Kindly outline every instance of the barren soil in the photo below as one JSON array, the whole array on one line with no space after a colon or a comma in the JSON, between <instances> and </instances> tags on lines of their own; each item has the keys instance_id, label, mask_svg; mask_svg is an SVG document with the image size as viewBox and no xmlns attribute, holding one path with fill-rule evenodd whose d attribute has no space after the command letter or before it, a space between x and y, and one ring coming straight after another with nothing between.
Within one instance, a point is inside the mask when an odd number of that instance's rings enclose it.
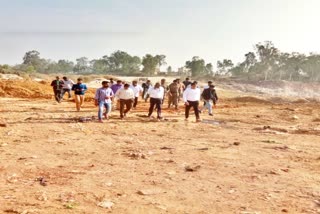
<instances>
[{"instance_id":1,"label":"barren soil","mask_svg":"<svg viewBox=\"0 0 320 214\"><path fill-rule=\"evenodd\" d=\"M213 118L204 113L202 115L203 122L195 123L193 114L188 122L184 121L183 106L177 111L164 109L163 114L166 120L159 122L146 118L147 104L140 102L137 110L131 112L124 121L119 120L118 111L113 111L111 119L102 124L90 120L91 116L96 116L97 110L89 100L80 113L76 112L74 103L67 100L58 105L53 99L0 97L0 115L2 126L0 132L0 213L177 213L320 213L320 104L311 102L274 103L245 98L233 98L226 92L220 91L221 100ZM89 121L81 122L85 118Z\"/></svg>"}]
</instances>

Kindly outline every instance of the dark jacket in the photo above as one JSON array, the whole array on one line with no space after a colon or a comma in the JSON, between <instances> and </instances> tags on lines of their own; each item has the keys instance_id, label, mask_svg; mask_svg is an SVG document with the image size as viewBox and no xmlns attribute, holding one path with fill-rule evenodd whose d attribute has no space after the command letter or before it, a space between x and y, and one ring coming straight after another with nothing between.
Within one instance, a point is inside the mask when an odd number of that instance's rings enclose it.
<instances>
[{"instance_id":1,"label":"dark jacket","mask_svg":"<svg viewBox=\"0 0 320 214\"><path fill-rule=\"evenodd\" d=\"M75 94L78 95L84 95L87 90L87 86L85 84L81 83L82 84L76 83L78 84L74 84L72 88L73 91L75 91Z\"/></svg>"},{"instance_id":2,"label":"dark jacket","mask_svg":"<svg viewBox=\"0 0 320 214\"><path fill-rule=\"evenodd\" d=\"M215 89L208 88L206 89L202 92L202 98L205 100L212 100L215 104L218 100L218 97Z\"/></svg>"},{"instance_id":3,"label":"dark jacket","mask_svg":"<svg viewBox=\"0 0 320 214\"><path fill-rule=\"evenodd\" d=\"M63 87L64 82L61 80L54 80L51 82L51 86L52 86L54 90L61 90Z\"/></svg>"}]
</instances>

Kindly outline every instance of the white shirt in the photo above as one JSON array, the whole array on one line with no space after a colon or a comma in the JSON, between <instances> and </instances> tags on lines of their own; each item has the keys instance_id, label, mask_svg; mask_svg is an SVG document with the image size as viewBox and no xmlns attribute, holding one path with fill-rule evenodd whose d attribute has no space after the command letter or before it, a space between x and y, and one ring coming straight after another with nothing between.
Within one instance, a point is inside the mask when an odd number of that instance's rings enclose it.
<instances>
[{"instance_id":1,"label":"white shirt","mask_svg":"<svg viewBox=\"0 0 320 214\"><path fill-rule=\"evenodd\" d=\"M148 91L148 95L149 94L151 98L159 99L163 99L164 95L164 88L162 87L157 88L151 87L150 87Z\"/></svg>"},{"instance_id":2,"label":"white shirt","mask_svg":"<svg viewBox=\"0 0 320 214\"><path fill-rule=\"evenodd\" d=\"M130 88L129 87L126 91L125 88L121 88L116 92L115 96L119 99L125 99L123 100L133 99L135 98L133 90Z\"/></svg>"},{"instance_id":3,"label":"white shirt","mask_svg":"<svg viewBox=\"0 0 320 214\"><path fill-rule=\"evenodd\" d=\"M206 89L209 88L209 85L207 85L202 88Z\"/></svg>"},{"instance_id":4,"label":"white shirt","mask_svg":"<svg viewBox=\"0 0 320 214\"><path fill-rule=\"evenodd\" d=\"M183 96L184 103L185 102L190 101L199 101L200 99L201 93L199 88L194 89L190 88L188 88L184 91Z\"/></svg>"},{"instance_id":5,"label":"white shirt","mask_svg":"<svg viewBox=\"0 0 320 214\"><path fill-rule=\"evenodd\" d=\"M130 88L133 90L135 97L139 97L141 91L142 93L143 89L140 85L136 85L136 86L131 85Z\"/></svg>"},{"instance_id":6,"label":"white shirt","mask_svg":"<svg viewBox=\"0 0 320 214\"><path fill-rule=\"evenodd\" d=\"M68 79L69 80L63 80L63 89L70 89L71 91L73 84L74 86L74 82L73 81Z\"/></svg>"}]
</instances>

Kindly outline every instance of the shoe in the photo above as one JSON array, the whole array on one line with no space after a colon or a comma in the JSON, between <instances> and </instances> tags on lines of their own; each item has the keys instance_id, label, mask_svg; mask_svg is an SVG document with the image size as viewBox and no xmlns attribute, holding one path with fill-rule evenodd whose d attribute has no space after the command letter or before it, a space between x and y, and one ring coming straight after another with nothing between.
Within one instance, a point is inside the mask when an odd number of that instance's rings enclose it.
<instances>
[{"instance_id":1,"label":"shoe","mask_svg":"<svg viewBox=\"0 0 320 214\"><path fill-rule=\"evenodd\" d=\"M105 113L103 113L104 118L107 118L107 114Z\"/></svg>"},{"instance_id":2,"label":"shoe","mask_svg":"<svg viewBox=\"0 0 320 214\"><path fill-rule=\"evenodd\" d=\"M104 123L103 120L99 120L99 123Z\"/></svg>"},{"instance_id":3,"label":"shoe","mask_svg":"<svg viewBox=\"0 0 320 214\"><path fill-rule=\"evenodd\" d=\"M213 114L209 114L209 116L213 116Z\"/></svg>"},{"instance_id":4,"label":"shoe","mask_svg":"<svg viewBox=\"0 0 320 214\"><path fill-rule=\"evenodd\" d=\"M197 119L196 122L201 122L202 120L201 119Z\"/></svg>"}]
</instances>

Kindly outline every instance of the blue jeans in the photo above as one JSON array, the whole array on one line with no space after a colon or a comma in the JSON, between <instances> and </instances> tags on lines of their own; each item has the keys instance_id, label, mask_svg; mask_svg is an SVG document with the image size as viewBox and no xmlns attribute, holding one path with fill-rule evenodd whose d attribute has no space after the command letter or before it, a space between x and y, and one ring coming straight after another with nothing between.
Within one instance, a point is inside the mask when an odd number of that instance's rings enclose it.
<instances>
[{"instance_id":1,"label":"blue jeans","mask_svg":"<svg viewBox=\"0 0 320 214\"><path fill-rule=\"evenodd\" d=\"M99 104L98 119L101 120L102 120L104 108L106 108L106 114L108 115L111 111L112 107L112 103L107 103L104 101L100 101Z\"/></svg>"},{"instance_id":2,"label":"blue jeans","mask_svg":"<svg viewBox=\"0 0 320 214\"><path fill-rule=\"evenodd\" d=\"M210 115L211 114L213 113L212 106L213 108L213 101L212 100L206 101L208 100L205 100L205 104L201 110L201 111L206 108L208 109Z\"/></svg>"}]
</instances>

